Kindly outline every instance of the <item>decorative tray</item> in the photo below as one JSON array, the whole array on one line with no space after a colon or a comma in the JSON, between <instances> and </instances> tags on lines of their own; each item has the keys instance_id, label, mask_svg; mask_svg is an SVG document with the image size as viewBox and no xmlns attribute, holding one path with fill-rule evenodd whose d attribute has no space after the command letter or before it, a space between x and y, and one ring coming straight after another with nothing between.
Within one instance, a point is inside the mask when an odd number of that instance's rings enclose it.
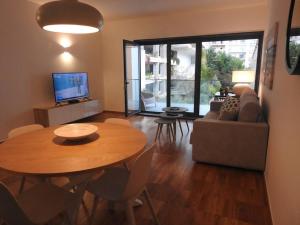
<instances>
[{"instance_id":1,"label":"decorative tray","mask_svg":"<svg viewBox=\"0 0 300 225\"><path fill-rule=\"evenodd\" d=\"M90 124L82 123L76 123L74 124L69 124L61 127L55 130L54 129L54 134L59 137L64 138L68 140L78 140L83 139L97 132L98 131L98 127L94 125Z\"/></svg>"}]
</instances>

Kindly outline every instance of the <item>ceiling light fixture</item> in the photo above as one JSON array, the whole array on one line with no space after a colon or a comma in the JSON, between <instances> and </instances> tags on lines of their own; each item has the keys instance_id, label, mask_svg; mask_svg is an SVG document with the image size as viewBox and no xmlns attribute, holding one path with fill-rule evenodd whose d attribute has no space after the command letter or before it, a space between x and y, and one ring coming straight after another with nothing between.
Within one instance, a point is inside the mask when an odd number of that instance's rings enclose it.
<instances>
[{"instance_id":1,"label":"ceiling light fixture","mask_svg":"<svg viewBox=\"0 0 300 225\"><path fill-rule=\"evenodd\" d=\"M102 28L104 23L102 14L95 8L87 4L80 2L77 0L60 0L58 1L53 1L45 4L39 7L36 14L36 20L40 27L47 31L64 33L81 34L94 33L100 31Z\"/></svg>"}]
</instances>

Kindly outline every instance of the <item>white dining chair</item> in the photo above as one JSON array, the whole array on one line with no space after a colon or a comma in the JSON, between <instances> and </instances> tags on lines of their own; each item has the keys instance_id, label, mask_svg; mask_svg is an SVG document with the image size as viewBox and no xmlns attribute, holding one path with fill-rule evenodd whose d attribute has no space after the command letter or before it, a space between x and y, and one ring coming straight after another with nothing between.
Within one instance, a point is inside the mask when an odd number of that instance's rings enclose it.
<instances>
[{"instance_id":1,"label":"white dining chair","mask_svg":"<svg viewBox=\"0 0 300 225\"><path fill-rule=\"evenodd\" d=\"M45 128L42 125L38 124L29 124L31 125L27 125L13 129L8 133L8 137L9 139L20 135L23 134L34 131L39 130Z\"/></svg>"},{"instance_id":2,"label":"white dining chair","mask_svg":"<svg viewBox=\"0 0 300 225\"><path fill-rule=\"evenodd\" d=\"M151 168L151 164L154 148L155 150L155 144L154 144L137 157L130 170L128 170L125 168L117 167L113 167L106 170L102 176L98 179L94 180L89 183L86 190L95 195L94 201L91 214L91 222L93 222L94 217L97 206L100 198L110 201L124 203L126 207L126 212L128 220L130 225L136 225L133 209L133 205L136 198L142 194L143 194L149 207L152 214L154 220L157 225L159 225L159 221L156 215L151 201L150 196L146 188L147 181L150 173Z\"/></svg>"},{"instance_id":3,"label":"white dining chair","mask_svg":"<svg viewBox=\"0 0 300 225\"><path fill-rule=\"evenodd\" d=\"M132 126L130 122L129 121L125 119L115 118L109 118L107 119L103 122L107 123L119 125L130 126Z\"/></svg>"},{"instance_id":4,"label":"white dining chair","mask_svg":"<svg viewBox=\"0 0 300 225\"><path fill-rule=\"evenodd\" d=\"M13 195L5 185L0 182L0 217L6 225L28 225L47 224L59 216L63 216L64 224L74 225L77 217L78 207L82 194L70 192L49 183L41 183L26 191L21 194L16 198Z\"/></svg>"},{"instance_id":5,"label":"white dining chair","mask_svg":"<svg viewBox=\"0 0 300 225\"><path fill-rule=\"evenodd\" d=\"M27 125L13 129L8 133L8 139L10 139L18 136L24 134L35 131L45 128L42 125L38 124L29 124L31 125ZM24 176L22 176L20 185L19 189L19 193L21 193L23 190L25 185L26 179L26 177Z\"/></svg>"}]
</instances>

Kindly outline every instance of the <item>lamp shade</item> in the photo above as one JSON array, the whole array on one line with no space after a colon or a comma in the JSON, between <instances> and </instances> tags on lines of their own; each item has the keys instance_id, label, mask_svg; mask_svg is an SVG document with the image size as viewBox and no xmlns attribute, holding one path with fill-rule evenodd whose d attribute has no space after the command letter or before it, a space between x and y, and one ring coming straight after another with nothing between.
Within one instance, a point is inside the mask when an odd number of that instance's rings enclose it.
<instances>
[{"instance_id":1,"label":"lamp shade","mask_svg":"<svg viewBox=\"0 0 300 225\"><path fill-rule=\"evenodd\" d=\"M59 1L53 1L40 6L36 13L36 19L39 26L45 30L53 32L69 33L78 34L94 33L100 31L102 28L104 23L102 14L95 8L87 4L79 2L78 0L61 0Z\"/></svg>"},{"instance_id":2,"label":"lamp shade","mask_svg":"<svg viewBox=\"0 0 300 225\"><path fill-rule=\"evenodd\" d=\"M232 82L237 83L251 83L255 81L255 71L233 71L232 74Z\"/></svg>"}]
</instances>

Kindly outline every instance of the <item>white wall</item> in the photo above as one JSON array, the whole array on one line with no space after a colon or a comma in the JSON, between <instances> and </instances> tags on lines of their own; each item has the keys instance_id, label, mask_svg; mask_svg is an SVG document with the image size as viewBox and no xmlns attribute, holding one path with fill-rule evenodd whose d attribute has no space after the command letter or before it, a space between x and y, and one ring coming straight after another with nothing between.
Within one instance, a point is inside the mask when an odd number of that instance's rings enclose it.
<instances>
[{"instance_id":1,"label":"white wall","mask_svg":"<svg viewBox=\"0 0 300 225\"><path fill-rule=\"evenodd\" d=\"M0 92L1 101L0 120L0 139L5 138L10 129L18 126L34 122L33 113L33 107L47 104L54 104L51 76L51 72L88 71L90 76L90 87L93 97L97 97L101 99L102 93L97 84L101 83L100 70L100 38L101 34L96 34L81 36L64 35L47 32L39 28L35 20L35 12L38 6L34 3L24 0L1 0L0 11L0 25L1 29L0 44L0 81L1 85ZM71 56L62 56L64 49L58 43L63 36L70 39L73 44L68 50Z\"/></svg>"},{"instance_id":2,"label":"white wall","mask_svg":"<svg viewBox=\"0 0 300 225\"><path fill-rule=\"evenodd\" d=\"M267 162L267 166L265 174L271 211L274 225L300 225L300 196L299 192L300 188L300 135L299 131L300 123L300 103L299 99L300 93L300 76L294 76L288 75L285 64L285 37L289 6L289 0L270 0L270 7L269 30L277 20L279 23L279 35L273 87L272 91L262 85L262 97L264 108L268 113L268 120L270 127Z\"/></svg>"},{"instance_id":3,"label":"white wall","mask_svg":"<svg viewBox=\"0 0 300 225\"><path fill-rule=\"evenodd\" d=\"M104 92L104 104L105 110L118 111L124 111L124 97L123 80L124 82L122 40L126 39L130 40L169 37L209 34L215 34L236 32L259 31L264 30L267 23L267 9L266 5L258 5L250 7L230 9L202 11L192 11L145 17L133 18L124 20L106 21L101 40L101 72L104 83L100 84Z\"/></svg>"}]
</instances>

